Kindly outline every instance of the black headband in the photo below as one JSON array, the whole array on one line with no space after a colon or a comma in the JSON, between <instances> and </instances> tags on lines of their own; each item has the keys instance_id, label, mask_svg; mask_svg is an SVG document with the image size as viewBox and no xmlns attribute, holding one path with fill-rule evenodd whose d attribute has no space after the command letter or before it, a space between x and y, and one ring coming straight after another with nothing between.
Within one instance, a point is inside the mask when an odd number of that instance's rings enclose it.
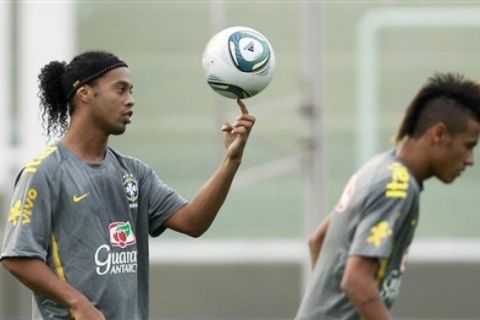
<instances>
[{"instance_id":1,"label":"black headband","mask_svg":"<svg viewBox=\"0 0 480 320\"><path fill-rule=\"evenodd\" d=\"M62 88L65 94L67 101L71 98L78 88L84 84L89 82L99 77L109 71L116 68L121 67L129 67L126 63L117 57L115 56L110 56L88 66L83 70L82 70L76 75L70 75L66 73L62 75Z\"/></svg>"}]
</instances>

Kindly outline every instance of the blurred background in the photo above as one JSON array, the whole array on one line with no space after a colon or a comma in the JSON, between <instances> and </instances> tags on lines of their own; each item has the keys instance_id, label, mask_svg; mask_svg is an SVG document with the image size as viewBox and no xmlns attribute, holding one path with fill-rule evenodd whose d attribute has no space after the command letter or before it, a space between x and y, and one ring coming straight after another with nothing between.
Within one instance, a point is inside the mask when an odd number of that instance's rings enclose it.
<instances>
[{"instance_id":1,"label":"blurred background","mask_svg":"<svg viewBox=\"0 0 480 320\"><path fill-rule=\"evenodd\" d=\"M240 170L227 200L211 229L201 239L192 239L169 231L151 241L151 319L293 319L310 274L307 247L307 237L335 204L348 178L364 161L377 152L393 147L392 140L405 107L428 78L436 72L454 71L479 81L478 53L480 49L480 1L167 1L68 1L0 1L0 158L0 187L1 225L5 225L14 178L19 169L43 150L48 143L40 126L36 78L41 67L52 60L69 61L79 52L95 49L110 51L126 60L134 74L135 116L125 135L111 138L111 145L122 153L134 156L151 165L165 182L190 199L213 172L223 157L224 149L220 126L225 121L233 120L239 112L234 100L224 98L213 92L205 82L201 67L203 49L212 35L226 27L240 25L252 27L266 36L275 50L277 66L273 81L262 93L244 101L257 119ZM480 319L477 290L480 286L480 248L478 183L480 171L478 166L470 169L450 187L433 180L426 182L421 205L420 223L411 250L409 266L394 313L398 319ZM0 319L29 319L31 310L31 293L0 268Z\"/></svg>"}]
</instances>

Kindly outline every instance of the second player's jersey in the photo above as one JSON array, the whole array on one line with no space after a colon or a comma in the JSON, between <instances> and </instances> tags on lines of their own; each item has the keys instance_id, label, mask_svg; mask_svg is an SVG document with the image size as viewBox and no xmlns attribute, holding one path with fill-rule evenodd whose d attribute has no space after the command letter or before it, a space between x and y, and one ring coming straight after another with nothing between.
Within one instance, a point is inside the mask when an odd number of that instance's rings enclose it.
<instances>
[{"instance_id":1,"label":"second player's jersey","mask_svg":"<svg viewBox=\"0 0 480 320\"><path fill-rule=\"evenodd\" d=\"M382 297L388 307L392 305L399 292L400 286L400 279L405 267L407 250L413 238L418 219L420 186L401 160L395 156L395 152L391 151L375 157L351 177L332 215L332 219L310 282L297 315L297 319L334 319L351 320L360 318L342 290L340 285L348 257L352 255L357 255L378 259L380 266L375 278Z\"/></svg>"},{"instance_id":2,"label":"second player's jersey","mask_svg":"<svg viewBox=\"0 0 480 320\"><path fill-rule=\"evenodd\" d=\"M107 319L148 319L148 235L157 236L164 230L164 222L187 202L175 192L162 183L152 169L138 160L120 155L109 148L102 164L89 164L79 158L62 145L58 144L50 147L25 167L15 189L8 219L1 257L28 257L42 259L61 280L67 282L77 288L88 297L93 304L103 312ZM34 319L69 319L71 315L69 310L39 294L34 294Z\"/></svg>"}]
</instances>

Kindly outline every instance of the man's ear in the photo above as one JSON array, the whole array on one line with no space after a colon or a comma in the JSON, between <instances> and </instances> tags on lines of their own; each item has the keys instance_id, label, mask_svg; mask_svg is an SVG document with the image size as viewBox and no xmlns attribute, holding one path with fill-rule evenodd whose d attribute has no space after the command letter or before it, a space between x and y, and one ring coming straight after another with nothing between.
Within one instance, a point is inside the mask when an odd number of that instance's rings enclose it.
<instances>
[{"instance_id":1,"label":"man's ear","mask_svg":"<svg viewBox=\"0 0 480 320\"><path fill-rule=\"evenodd\" d=\"M91 88L86 85L82 85L78 90L77 88L76 94L79 99L85 102L91 101L90 100L91 98L93 93L91 89Z\"/></svg>"},{"instance_id":2,"label":"man's ear","mask_svg":"<svg viewBox=\"0 0 480 320\"><path fill-rule=\"evenodd\" d=\"M438 122L428 129L429 134L432 142L434 144L438 144L444 142L449 136L449 132L444 122Z\"/></svg>"}]
</instances>

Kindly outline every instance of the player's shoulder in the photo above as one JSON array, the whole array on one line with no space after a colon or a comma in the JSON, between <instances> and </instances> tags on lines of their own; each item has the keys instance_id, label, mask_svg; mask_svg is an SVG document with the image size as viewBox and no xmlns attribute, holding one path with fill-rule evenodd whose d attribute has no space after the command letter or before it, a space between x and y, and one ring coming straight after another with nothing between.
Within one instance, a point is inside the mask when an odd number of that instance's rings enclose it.
<instances>
[{"instance_id":1,"label":"player's shoulder","mask_svg":"<svg viewBox=\"0 0 480 320\"><path fill-rule=\"evenodd\" d=\"M135 157L128 155L126 155L110 147L108 147L108 151L107 152L111 154L111 155L122 167L128 171L133 171L141 173L151 170L150 166L141 160Z\"/></svg>"},{"instance_id":2,"label":"player's shoulder","mask_svg":"<svg viewBox=\"0 0 480 320\"><path fill-rule=\"evenodd\" d=\"M60 149L57 145L51 145L45 148L30 160L22 167L15 180L15 185L17 185L20 180L30 181L33 179L38 179L41 177L46 177L54 174L59 171L58 168L62 162L64 158Z\"/></svg>"},{"instance_id":3,"label":"player's shoulder","mask_svg":"<svg viewBox=\"0 0 480 320\"><path fill-rule=\"evenodd\" d=\"M37 173L38 171L53 172L57 169L57 167L61 164L65 157L63 153L61 152L61 148L57 145L51 145L42 150L42 151L25 165L22 172L29 173Z\"/></svg>"},{"instance_id":4,"label":"player's shoulder","mask_svg":"<svg viewBox=\"0 0 480 320\"><path fill-rule=\"evenodd\" d=\"M380 154L373 158L364 168L362 176L365 177L369 177L371 180L370 184L372 188L376 188L388 198L406 198L409 194L416 193L420 190L420 186L413 175L410 170L401 159L397 157L394 150L390 150L390 151Z\"/></svg>"}]
</instances>

